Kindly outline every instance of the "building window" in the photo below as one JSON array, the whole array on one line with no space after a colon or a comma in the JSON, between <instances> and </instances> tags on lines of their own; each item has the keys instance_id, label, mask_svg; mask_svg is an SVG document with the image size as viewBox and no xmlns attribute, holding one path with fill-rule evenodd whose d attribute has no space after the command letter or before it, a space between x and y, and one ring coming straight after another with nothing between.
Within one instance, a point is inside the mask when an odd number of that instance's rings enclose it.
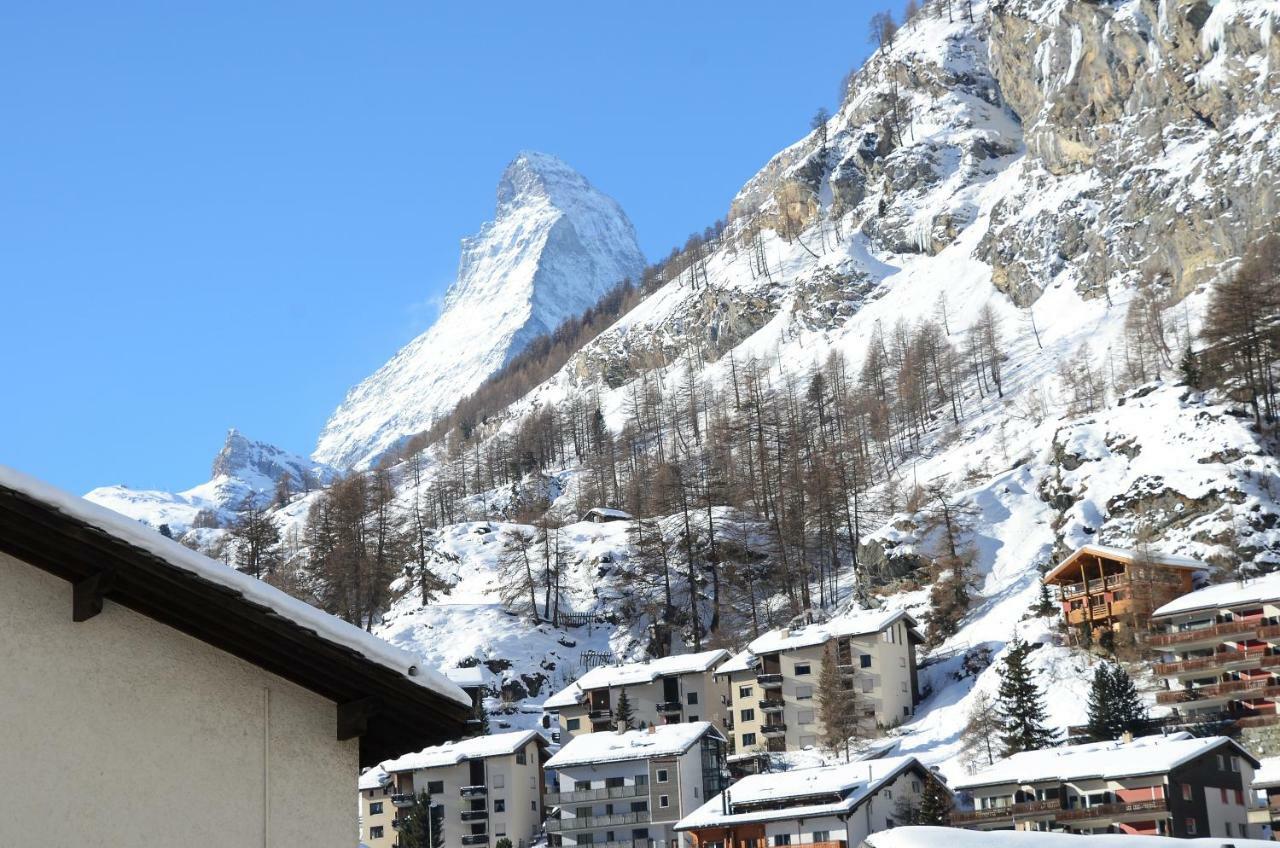
<instances>
[{"instance_id":1,"label":"building window","mask_svg":"<svg viewBox=\"0 0 1280 848\"><path fill-rule=\"evenodd\" d=\"M915 780L911 780L911 787L913 792L919 792L921 788L919 781Z\"/></svg>"},{"instance_id":2,"label":"building window","mask_svg":"<svg viewBox=\"0 0 1280 848\"><path fill-rule=\"evenodd\" d=\"M872 664L872 658L870 654L864 654L860 656L860 668L870 668Z\"/></svg>"},{"instance_id":3,"label":"building window","mask_svg":"<svg viewBox=\"0 0 1280 848\"><path fill-rule=\"evenodd\" d=\"M773 839L773 845L778 846L786 846L791 844L791 835L788 833L782 833L774 835Z\"/></svg>"},{"instance_id":4,"label":"building window","mask_svg":"<svg viewBox=\"0 0 1280 848\"><path fill-rule=\"evenodd\" d=\"M383 813L383 802L372 802L369 807L371 815L377 815Z\"/></svg>"},{"instance_id":5,"label":"building window","mask_svg":"<svg viewBox=\"0 0 1280 848\"><path fill-rule=\"evenodd\" d=\"M1191 785L1185 783L1181 785L1182 793L1182 797L1184 801L1193 801L1193 790Z\"/></svg>"},{"instance_id":6,"label":"building window","mask_svg":"<svg viewBox=\"0 0 1280 848\"><path fill-rule=\"evenodd\" d=\"M753 690L753 686L740 686L738 692L740 698L747 698L751 697Z\"/></svg>"},{"instance_id":7,"label":"building window","mask_svg":"<svg viewBox=\"0 0 1280 848\"><path fill-rule=\"evenodd\" d=\"M658 783L664 783L668 782L668 771L665 769L658 769L656 772L656 779Z\"/></svg>"},{"instance_id":8,"label":"building window","mask_svg":"<svg viewBox=\"0 0 1280 848\"><path fill-rule=\"evenodd\" d=\"M380 839L384 837L384 826L372 826L369 834L371 839Z\"/></svg>"},{"instance_id":9,"label":"building window","mask_svg":"<svg viewBox=\"0 0 1280 848\"><path fill-rule=\"evenodd\" d=\"M499 773L494 776L493 788L504 788L505 784L505 776L501 773Z\"/></svg>"},{"instance_id":10,"label":"building window","mask_svg":"<svg viewBox=\"0 0 1280 848\"><path fill-rule=\"evenodd\" d=\"M813 723L815 719L815 710L799 710L797 714L797 723L801 725L805 725Z\"/></svg>"},{"instance_id":11,"label":"building window","mask_svg":"<svg viewBox=\"0 0 1280 848\"><path fill-rule=\"evenodd\" d=\"M1236 804L1242 806L1244 805L1244 800L1243 793L1242 789L1234 789L1235 802Z\"/></svg>"},{"instance_id":12,"label":"building window","mask_svg":"<svg viewBox=\"0 0 1280 848\"><path fill-rule=\"evenodd\" d=\"M900 685L901 685L901 692L906 693L908 690L908 684L906 681L902 681Z\"/></svg>"},{"instance_id":13,"label":"building window","mask_svg":"<svg viewBox=\"0 0 1280 848\"><path fill-rule=\"evenodd\" d=\"M637 774L634 778L634 783L638 786L648 785L648 774Z\"/></svg>"},{"instance_id":14,"label":"building window","mask_svg":"<svg viewBox=\"0 0 1280 848\"><path fill-rule=\"evenodd\" d=\"M816 843L830 841L830 832L825 830L814 831L812 835L812 841Z\"/></svg>"},{"instance_id":15,"label":"building window","mask_svg":"<svg viewBox=\"0 0 1280 848\"><path fill-rule=\"evenodd\" d=\"M1225 829L1225 835L1230 838L1233 834L1232 829L1232 823L1228 821L1224 823Z\"/></svg>"},{"instance_id":16,"label":"building window","mask_svg":"<svg viewBox=\"0 0 1280 848\"><path fill-rule=\"evenodd\" d=\"M444 782L441 780L427 782L427 793L431 795L439 795L444 793Z\"/></svg>"},{"instance_id":17,"label":"building window","mask_svg":"<svg viewBox=\"0 0 1280 848\"><path fill-rule=\"evenodd\" d=\"M522 765L527 764L527 757L525 751L522 749L516 753L515 759L517 764Z\"/></svg>"},{"instance_id":18,"label":"building window","mask_svg":"<svg viewBox=\"0 0 1280 848\"><path fill-rule=\"evenodd\" d=\"M659 808L668 808L670 804L669 797L668 795L660 795L658 801L659 799Z\"/></svg>"},{"instance_id":19,"label":"building window","mask_svg":"<svg viewBox=\"0 0 1280 848\"><path fill-rule=\"evenodd\" d=\"M1194 835L1197 833L1196 820L1192 817L1185 818L1185 829L1186 835Z\"/></svg>"},{"instance_id":20,"label":"building window","mask_svg":"<svg viewBox=\"0 0 1280 848\"><path fill-rule=\"evenodd\" d=\"M904 657L899 657L899 662L900 668L905 668L906 666L906 658Z\"/></svg>"},{"instance_id":21,"label":"building window","mask_svg":"<svg viewBox=\"0 0 1280 848\"><path fill-rule=\"evenodd\" d=\"M862 682L862 689L863 693L870 693L873 691L874 687L873 681L869 679L864 679Z\"/></svg>"},{"instance_id":22,"label":"building window","mask_svg":"<svg viewBox=\"0 0 1280 848\"><path fill-rule=\"evenodd\" d=\"M499 837L504 837L506 834L506 828L505 823L498 823L495 827L495 835Z\"/></svg>"},{"instance_id":23,"label":"building window","mask_svg":"<svg viewBox=\"0 0 1280 848\"><path fill-rule=\"evenodd\" d=\"M699 716L695 714L691 714L688 719L689 723L700 721Z\"/></svg>"},{"instance_id":24,"label":"building window","mask_svg":"<svg viewBox=\"0 0 1280 848\"><path fill-rule=\"evenodd\" d=\"M1231 756L1231 770L1234 772L1240 772L1240 757Z\"/></svg>"},{"instance_id":25,"label":"building window","mask_svg":"<svg viewBox=\"0 0 1280 848\"><path fill-rule=\"evenodd\" d=\"M632 830L632 840L647 840L649 835L648 828L636 828Z\"/></svg>"},{"instance_id":26,"label":"building window","mask_svg":"<svg viewBox=\"0 0 1280 848\"><path fill-rule=\"evenodd\" d=\"M1224 756L1219 753L1216 757L1218 770L1226 770L1226 765Z\"/></svg>"},{"instance_id":27,"label":"building window","mask_svg":"<svg viewBox=\"0 0 1280 848\"><path fill-rule=\"evenodd\" d=\"M754 709L744 709L740 711L740 721L747 722L754 721Z\"/></svg>"},{"instance_id":28,"label":"building window","mask_svg":"<svg viewBox=\"0 0 1280 848\"><path fill-rule=\"evenodd\" d=\"M498 813L505 812L505 799L497 798L493 802L493 812Z\"/></svg>"},{"instance_id":29,"label":"building window","mask_svg":"<svg viewBox=\"0 0 1280 848\"><path fill-rule=\"evenodd\" d=\"M893 829L895 826L895 821L891 818L886 818L886 829Z\"/></svg>"},{"instance_id":30,"label":"building window","mask_svg":"<svg viewBox=\"0 0 1280 848\"><path fill-rule=\"evenodd\" d=\"M803 748L816 746L816 737L811 735L809 736L800 736L798 741L799 747Z\"/></svg>"},{"instance_id":31,"label":"building window","mask_svg":"<svg viewBox=\"0 0 1280 848\"><path fill-rule=\"evenodd\" d=\"M798 676L809 675L811 672L811 663L797 663L794 667L794 673Z\"/></svg>"},{"instance_id":32,"label":"building window","mask_svg":"<svg viewBox=\"0 0 1280 848\"><path fill-rule=\"evenodd\" d=\"M698 693L692 691L687 694L687 702L690 706L698 704Z\"/></svg>"},{"instance_id":33,"label":"building window","mask_svg":"<svg viewBox=\"0 0 1280 848\"><path fill-rule=\"evenodd\" d=\"M813 687L809 685L796 686L796 696L797 700L808 700L813 698Z\"/></svg>"},{"instance_id":34,"label":"building window","mask_svg":"<svg viewBox=\"0 0 1280 848\"><path fill-rule=\"evenodd\" d=\"M1228 794L1227 788L1223 787L1220 790L1220 799L1221 803L1225 805L1229 803Z\"/></svg>"},{"instance_id":35,"label":"building window","mask_svg":"<svg viewBox=\"0 0 1280 848\"><path fill-rule=\"evenodd\" d=\"M585 791L591 789L591 780L576 780L574 784L574 791Z\"/></svg>"},{"instance_id":36,"label":"building window","mask_svg":"<svg viewBox=\"0 0 1280 848\"><path fill-rule=\"evenodd\" d=\"M565 725L567 731L576 731L580 729L580 718L566 718Z\"/></svg>"},{"instance_id":37,"label":"building window","mask_svg":"<svg viewBox=\"0 0 1280 848\"><path fill-rule=\"evenodd\" d=\"M744 733L742 736L742 744L744 747L754 745L756 742L756 733Z\"/></svg>"}]
</instances>

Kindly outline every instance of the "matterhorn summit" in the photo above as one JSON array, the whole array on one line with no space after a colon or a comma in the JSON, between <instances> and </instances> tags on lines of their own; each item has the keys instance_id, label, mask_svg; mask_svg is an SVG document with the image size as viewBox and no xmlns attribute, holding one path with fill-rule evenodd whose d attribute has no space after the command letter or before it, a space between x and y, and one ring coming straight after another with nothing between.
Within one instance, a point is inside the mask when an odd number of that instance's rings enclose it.
<instances>
[{"instance_id":1,"label":"matterhorn summit","mask_svg":"<svg viewBox=\"0 0 1280 848\"><path fill-rule=\"evenodd\" d=\"M448 292L438 321L350 392L322 430L313 458L340 467L365 467L408 437L427 428L436 417L446 413L538 335L583 312L623 278L637 277L645 264L632 225L619 205L558 158L540 153L522 152L508 165L498 185L496 216L463 242L457 277Z\"/></svg>"}]
</instances>

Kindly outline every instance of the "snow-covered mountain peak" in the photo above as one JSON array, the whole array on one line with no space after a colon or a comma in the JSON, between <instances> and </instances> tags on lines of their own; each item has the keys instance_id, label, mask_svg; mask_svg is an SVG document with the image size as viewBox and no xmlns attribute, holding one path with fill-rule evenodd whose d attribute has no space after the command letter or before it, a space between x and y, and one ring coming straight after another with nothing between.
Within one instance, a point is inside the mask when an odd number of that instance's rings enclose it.
<instances>
[{"instance_id":1,"label":"snow-covered mountain peak","mask_svg":"<svg viewBox=\"0 0 1280 848\"><path fill-rule=\"evenodd\" d=\"M424 430L539 335L584 311L624 278L637 276L645 264L632 226L620 206L562 161L545 153L522 152L508 165L498 185L495 220L484 224L476 235L463 240L457 278L448 291L439 321L352 390L324 427L313 456L319 461L342 467L365 467L412 435Z\"/></svg>"}]
</instances>

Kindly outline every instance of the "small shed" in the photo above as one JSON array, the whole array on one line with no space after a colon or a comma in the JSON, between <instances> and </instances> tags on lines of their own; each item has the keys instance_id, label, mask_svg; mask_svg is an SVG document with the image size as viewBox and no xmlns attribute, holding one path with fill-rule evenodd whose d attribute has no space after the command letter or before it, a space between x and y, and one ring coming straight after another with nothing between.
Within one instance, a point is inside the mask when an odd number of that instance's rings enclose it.
<instances>
[{"instance_id":1,"label":"small shed","mask_svg":"<svg viewBox=\"0 0 1280 848\"><path fill-rule=\"evenodd\" d=\"M634 518L631 514L625 511L617 509L602 507L597 507L589 510L583 515L583 520L595 523L604 523L618 521L630 521Z\"/></svg>"}]
</instances>

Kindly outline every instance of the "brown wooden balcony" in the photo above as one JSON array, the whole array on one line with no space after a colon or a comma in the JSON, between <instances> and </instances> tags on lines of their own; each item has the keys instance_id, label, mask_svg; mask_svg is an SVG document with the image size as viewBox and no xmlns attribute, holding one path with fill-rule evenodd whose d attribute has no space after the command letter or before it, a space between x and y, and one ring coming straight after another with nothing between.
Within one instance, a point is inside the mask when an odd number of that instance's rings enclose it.
<instances>
[{"instance_id":1,"label":"brown wooden balcony","mask_svg":"<svg viewBox=\"0 0 1280 848\"><path fill-rule=\"evenodd\" d=\"M950 819L952 824L958 826L1007 821L1035 816L1051 818L1063 810L1058 799L1025 802L1001 807L958 812L952 812Z\"/></svg>"},{"instance_id":2,"label":"brown wooden balcony","mask_svg":"<svg viewBox=\"0 0 1280 848\"><path fill-rule=\"evenodd\" d=\"M1156 703L1162 705L1176 704L1219 697L1232 697L1236 699L1268 698L1280 696L1280 686L1270 680L1238 680L1204 686L1157 692Z\"/></svg>"},{"instance_id":3,"label":"brown wooden balcony","mask_svg":"<svg viewBox=\"0 0 1280 848\"><path fill-rule=\"evenodd\" d=\"M1259 622L1242 620L1222 623L1208 627L1157 634L1150 636L1150 645L1155 646L1167 646L1193 643L1209 640L1225 640L1231 638L1256 637L1259 627Z\"/></svg>"},{"instance_id":4,"label":"brown wooden balcony","mask_svg":"<svg viewBox=\"0 0 1280 848\"><path fill-rule=\"evenodd\" d=\"M1236 720L1235 725L1238 728L1249 728L1270 726L1280 724L1280 714L1264 714L1260 715L1242 717Z\"/></svg>"},{"instance_id":5,"label":"brown wooden balcony","mask_svg":"<svg viewBox=\"0 0 1280 848\"><path fill-rule=\"evenodd\" d=\"M1280 624L1269 624L1259 628L1258 633L1258 638L1264 640L1280 640Z\"/></svg>"},{"instance_id":6,"label":"brown wooden balcony","mask_svg":"<svg viewBox=\"0 0 1280 848\"><path fill-rule=\"evenodd\" d=\"M1267 651L1271 648L1260 647L1242 650L1221 650L1210 656L1193 658L1184 660L1153 664L1153 671L1158 676L1172 676L1180 674L1217 669L1244 662L1258 661L1261 668L1280 665L1280 655L1268 655Z\"/></svg>"},{"instance_id":7,"label":"brown wooden balcony","mask_svg":"<svg viewBox=\"0 0 1280 848\"><path fill-rule=\"evenodd\" d=\"M1091 819L1100 819L1109 820L1141 813L1168 813L1168 805L1166 799L1161 798L1130 802L1120 802L1063 810L1056 815L1056 821L1077 821Z\"/></svg>"}]
</instances>

